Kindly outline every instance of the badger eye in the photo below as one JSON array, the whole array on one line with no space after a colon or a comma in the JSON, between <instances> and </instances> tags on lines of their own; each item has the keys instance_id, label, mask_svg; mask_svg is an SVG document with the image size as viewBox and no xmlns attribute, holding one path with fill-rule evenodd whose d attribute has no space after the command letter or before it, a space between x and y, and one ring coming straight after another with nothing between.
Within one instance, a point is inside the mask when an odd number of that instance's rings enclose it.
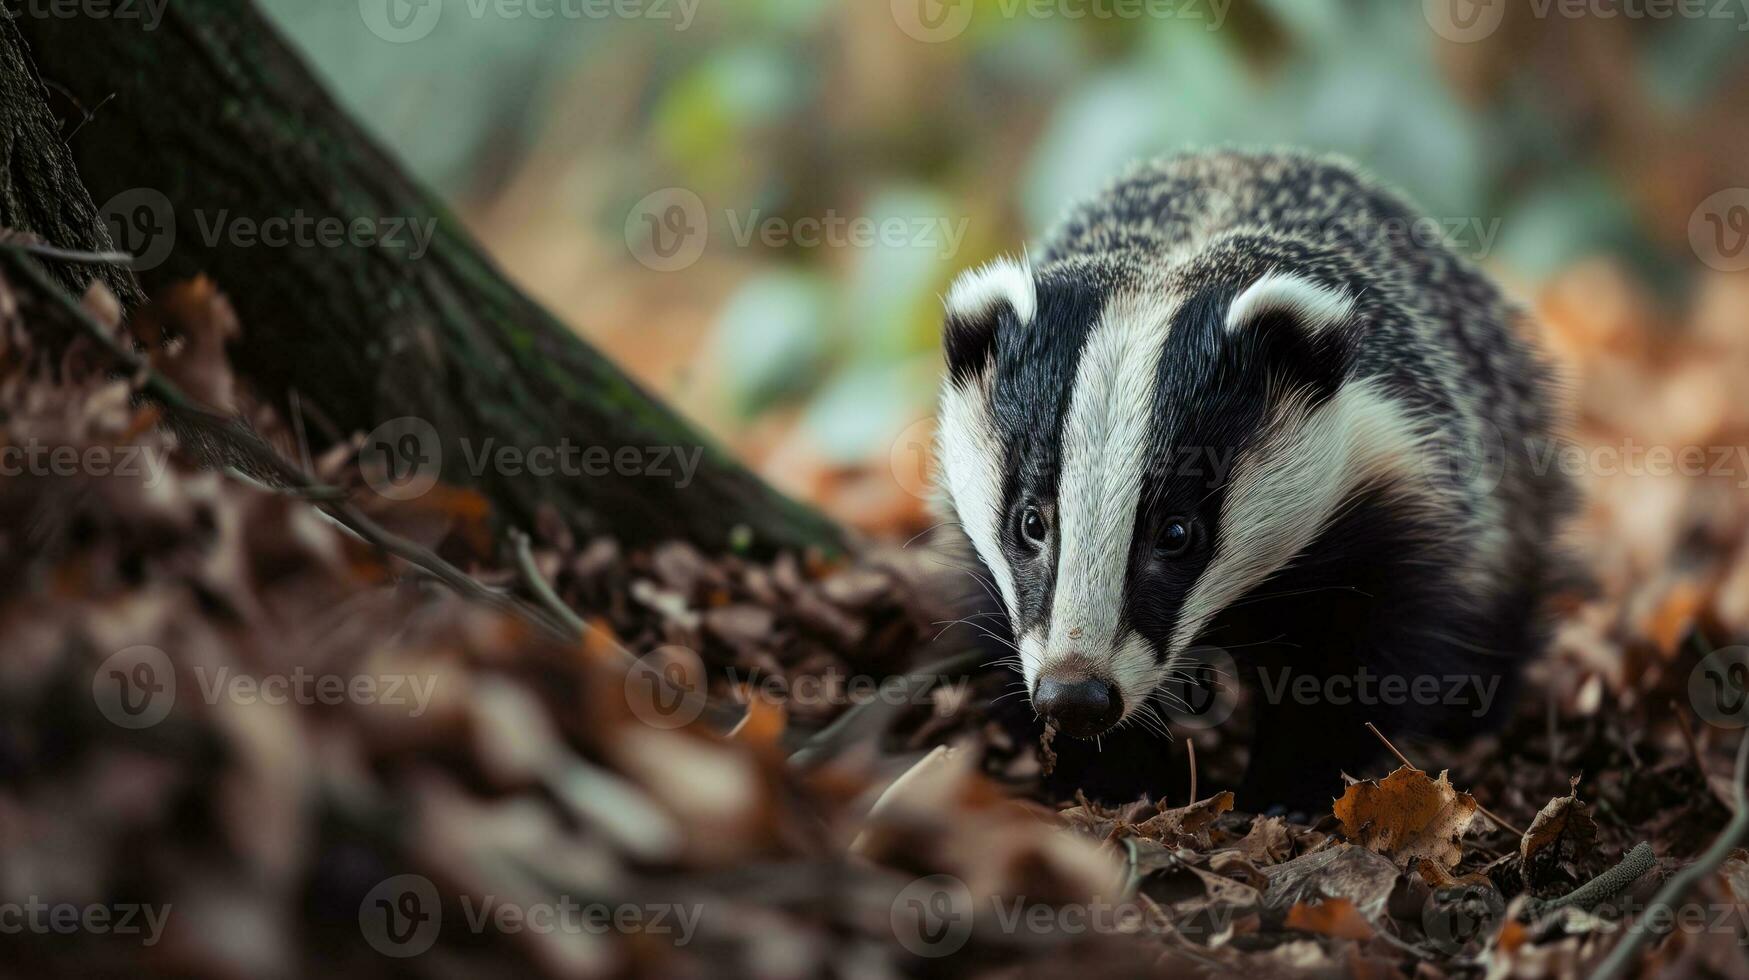
<instances>
[{"instance_id":1,"label":"badger eye","mask_svg":"<svg viewBox=\"0 0 1749 980\"><path fill-rule=\"evenodd\" d=\"M1189 520L1181 518L1173 518L1166 523L1155 549L1156 556L1163 559L1175 559L1184 555L1190 548L1193 541L1193 526Z\"/></svg>"},{"instance_id":2,"label":"badger eye","mask_svg":"<svg viewBox=\"0 0 1749 980\"><path fill-rule=\"evenodd\" d=\"M1024 511L1021 518L1020 527L1022 536L1026 541L1035 546L1041 546L1046 542L1047 528L1043 517L1037 508L1028 506Z\"/></svg>"}]
</instances>

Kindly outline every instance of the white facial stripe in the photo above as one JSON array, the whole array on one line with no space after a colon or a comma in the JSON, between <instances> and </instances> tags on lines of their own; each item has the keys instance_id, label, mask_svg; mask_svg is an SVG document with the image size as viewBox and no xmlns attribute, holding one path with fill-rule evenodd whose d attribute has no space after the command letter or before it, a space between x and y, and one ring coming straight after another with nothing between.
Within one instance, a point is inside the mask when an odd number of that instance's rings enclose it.
<instances>
[{"instance_id":1,"label":"white facial stripe","mask_svg":"<svg viewBox=\"0 0 1749 980\"><path fill-rule=\"evenodd\" d=\"M1352 314L1355 300L1345 294L1293 274L1272 272L1266 274L1236 298L1229 308L1226 326L1227 332L1236 332L1262 315L1271 312L1296 313L1313 334L1340 324Z\"/></svg>"},{"instance_id":2,"label":"white facial stripe","mask_svg":"<svg viewBox=\"0 0 1749 980\"><path fill-rule=\"evenodd\" d=\"M1018 620L1017 596L1009 565L1000 548L1001 498L1003 488L1002 445L994 427L990 404L992 380L990 367L986 367L970 385L945 385L940 408L937 472L941 473L962 527L999 588L1011 622Z\"/></svg>"},{"instance_id":3,"label":"white facial stripe","mask_svg":"<svg viewBox=\"0 0 1749 980\"><path fill-rule=\"evenodd\" d=\"M1238 460L1223 510L1216 554L1187 597L1172 639L1171 654L1180 655L1215 615L1280 569L1308 546L1354 490L1387 477L1418 479L1425 475L1427 438L1411 423L1409 413L1371 382L1343 385L1332 399L1308 415L1302 398L1291 397L1278 408L1268 434Z\"/></svg>"},{"instance_id":4,"label":"white facial stripe","mask_svg":"<svg viewBox=\"0 0 1749 980\"><path fill-rule=\"evenodd\" d=\"M1121 296L1107 306L1084 346L1062 432L1061 468L1057 496L1058 545L1057 571L1044 664L1028 664L1027 682L1032 685L1041 669L1073 652L1107 671L1123 695L1126 710L1138 704L1153 684L1136 680L1157 667L1146 645L1116 648L1136 514L1148 458L1158 370L1172 309L1163 299Z\"/></svg>"},{"instance_id":5,"label":"white facial stripe","mask_svg":"<svg viewBox=\"0 0 1749 980\"><path fill-rule=\"evenodd\" d=\"M1010 258L999 258L981 267L964 272L956 279L946 299L947 310L951 314L974 318L987 313L999 303L1006 302L1011 306L1022 324L1029 323L1036 314L1037 306L1036 286L1030 269Z\"/></svg>"}]
</instances>

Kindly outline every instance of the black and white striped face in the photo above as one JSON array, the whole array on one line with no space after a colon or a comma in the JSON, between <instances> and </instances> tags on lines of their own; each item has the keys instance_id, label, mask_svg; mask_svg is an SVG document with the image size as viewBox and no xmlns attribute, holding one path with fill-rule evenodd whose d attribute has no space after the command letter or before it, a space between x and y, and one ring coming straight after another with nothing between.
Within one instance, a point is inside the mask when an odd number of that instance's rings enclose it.
<instances>
[{"instance_id":1,"label":"black and white striped face","mask_svg":"<svg viewBox=\"0 0 1749 980\"><path fill-rule=\"evenodd\" d=\"M940 476L945 497L1002 594L1035 708L1071 735L1094 735L1148 710L1149 697L1212 619L1300 553L1358 485L1415 459L1418 439L1406 413L1370 384L1348 380L1353 305L1343 292L1291 274L1271 273L1247 282L1196 286L1089 286L1135 278L1031 268L1001 260L963 275L950 292L944 340L949 371L940 408Z\"/></svg>"}]
</instances>

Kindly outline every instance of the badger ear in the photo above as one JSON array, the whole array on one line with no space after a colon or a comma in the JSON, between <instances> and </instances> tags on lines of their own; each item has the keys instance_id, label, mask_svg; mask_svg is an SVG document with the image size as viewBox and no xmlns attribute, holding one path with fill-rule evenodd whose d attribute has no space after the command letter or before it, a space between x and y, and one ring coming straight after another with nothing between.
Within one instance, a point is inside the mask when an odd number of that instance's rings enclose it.
<instances>
[{"instance_id":1,"label":"badger ear","mask_svg":"<svg viewBox=\"0 0 1749 980\"><path fill-rule=\"evenodd\" d=\"M1229 308L1224 328L1230 342L1250 347L1252 355L1273 372L1308 388L1317 402L1333 395L1350 367L1353 338L1351 329L1355 316L1355 300L1344 291L1295 274L1270 271L1236 296Z\"/></svg>"},{"instance_id":2,"label":"badger ear","mask_svg":"<svg viewBox=\"0 0 1749 980\"><path fill-rule=\"evenodd\" d=\"M964 384L974 377L990 360L1004 312L1011 314L1020 325L1030 322L1037 310L1037 291L1030 269L1011 259L1001 258L982 267L963 272L952 286L945 301L946 309L943 343L950 377L955 384Z\"/></svg>"}]
</instances>

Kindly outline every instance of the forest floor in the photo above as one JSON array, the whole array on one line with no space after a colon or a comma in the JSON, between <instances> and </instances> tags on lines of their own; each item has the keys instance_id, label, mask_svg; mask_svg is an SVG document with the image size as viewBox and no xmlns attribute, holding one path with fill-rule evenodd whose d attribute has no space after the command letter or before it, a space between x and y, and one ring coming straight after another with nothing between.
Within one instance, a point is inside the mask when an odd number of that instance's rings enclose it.
<instances>
[{"instance_id":1,"label":"forest floor","mask_svg":"<svg viewBox=\"0 0 1749 980\"><path fill-rule=\"evenodd\" d=\"M1362 773L1307 820L1240 813L1217 787L1243 767L1242 741L1218 730L1185 736L1202 789L1114 808L1040 795L1049 746L1014 744L988 710L1011 686L962 627L944 630L954 579L920 547L873 547L857 559L708 557L681 543L631 553L609 538L576 541L555 517L519 536L495 532L483 500L444 485L408 502L374 495L351 445L302 461L296 423L250 406L222 351L241 325L209 284L181 288L130 327L150 360L116 377L119 311L99 292L75 315L9 268L0 285L0 445L50 449L0 483L0 899L47 923L8 935L9 960L27 975L198 975L871 976L962 973L1534 977L1590 973L1619 947L1632 951L1623 976L1749 976L1749 873L1740 753L1749 706L1749 592L1749 427L1749 340L1707 311L1749 304L1743 285L1726 286L1686 324L1664 324L1605 268L1588 271L1548 298L1549 344L1573 379L1573 435L1588 498L1573 539L1591 582L1560 599L1558 636L1505 730L1468 746L1395 745L1416 766ZM210 405L235 406L311 480L297 493L215 469L206 431L138 396L148 384ZM1729 470L1661 476L1647 447L1725 447ZM1603 465L1595 450L1637 446L1639 464Z\"/></svg>"}]
</instances>

